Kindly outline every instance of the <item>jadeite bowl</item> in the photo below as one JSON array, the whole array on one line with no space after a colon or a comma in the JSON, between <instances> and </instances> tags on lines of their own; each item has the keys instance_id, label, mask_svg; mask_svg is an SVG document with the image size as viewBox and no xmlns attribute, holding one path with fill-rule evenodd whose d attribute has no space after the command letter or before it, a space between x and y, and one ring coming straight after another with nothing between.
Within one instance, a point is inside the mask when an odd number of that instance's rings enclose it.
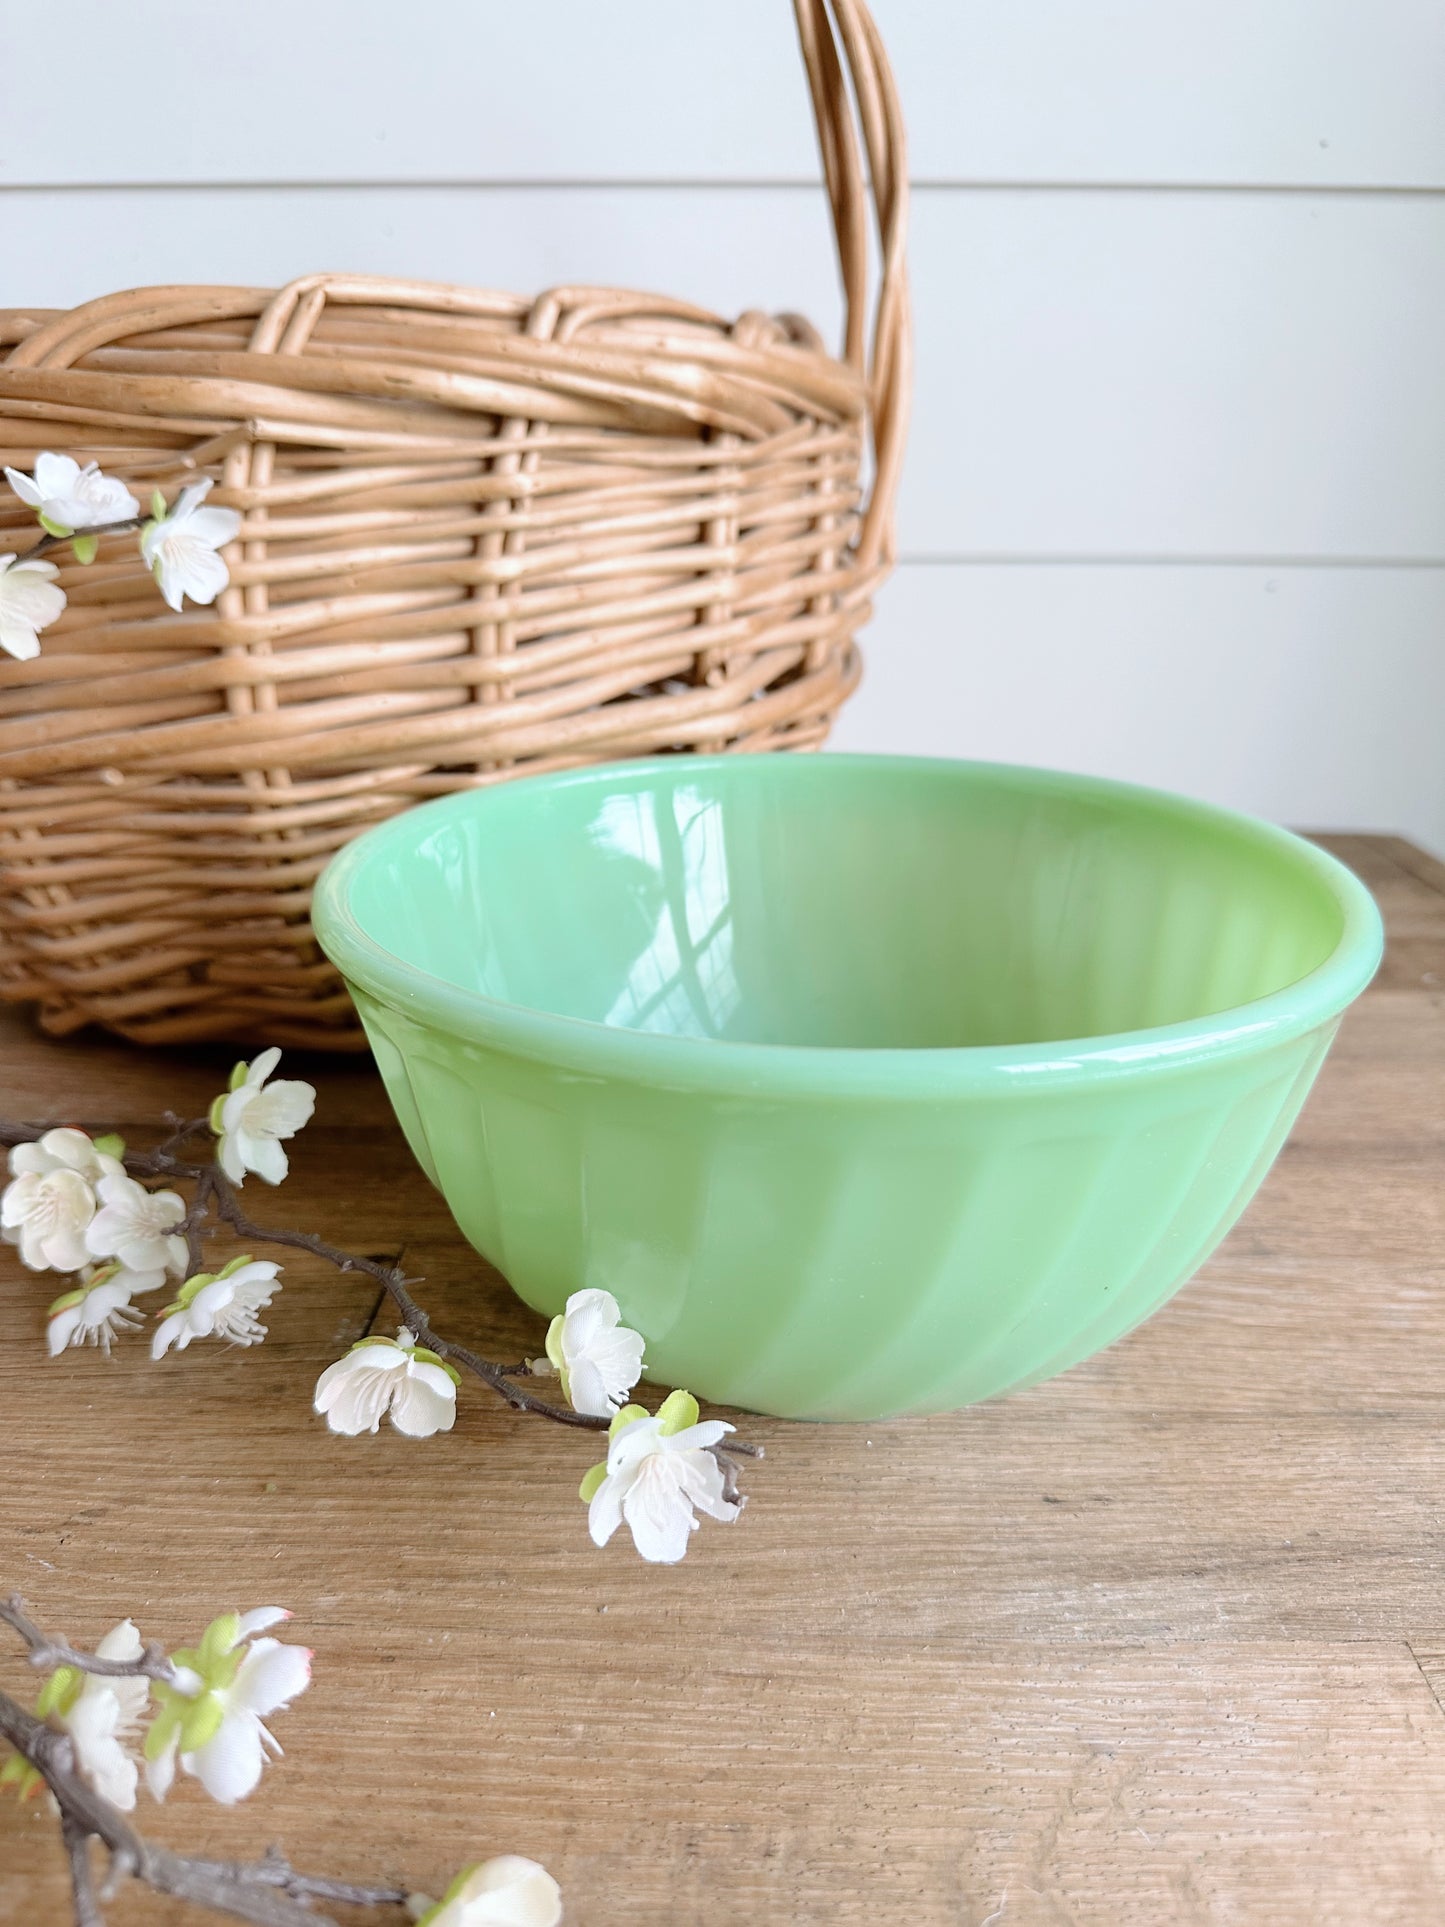
<instances>
[{"instance_id":1,"label":"jadeite bowl","mask_svg":"<svg viewBox=\"0 0 1445 1927\"><path fill-rule=\"evenodd\" d=\"M1213 1250L1263 1180L1320 1066L1345 1008L1370 980L1381 954L1381 922L1368 892L1340 863L1293 836L1250 819L1145 789L1021 768L829 754L664 758L519 780L422 805L360 836L331 863L315 892L315 932L350 986L402 1127L466 1236L544 1316L582 1286L606 1286L647 1342L648 1375L714 1400L784 1416L859 1420L950 1409L1050 1377L1117 1339L1168 1299Z\"/></svg>"}]
</instances>

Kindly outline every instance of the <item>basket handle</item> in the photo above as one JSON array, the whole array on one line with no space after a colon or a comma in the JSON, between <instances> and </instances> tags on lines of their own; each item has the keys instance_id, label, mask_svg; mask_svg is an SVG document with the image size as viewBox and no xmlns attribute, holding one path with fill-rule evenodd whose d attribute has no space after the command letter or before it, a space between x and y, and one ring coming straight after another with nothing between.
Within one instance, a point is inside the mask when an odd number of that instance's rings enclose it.
<instances>
[{"instance_id":1,"label":"basket handle","mask_svg":"<svg viewBox=\"0 0 1445 1927\"><path fill-rule=\"evenodd\" d=\"M811 93L845 299L844 361L866 378L874 459L873 483L859 532L858 561L864 567L890 565L894 558L894 510L906 431L912 366L912 340L905 250L908 195L906 144L902 114L892 71L877 28L863 0L792 0ZM880 255L880 280L870 316L868 218L870 187Z\"/></svg>"}]
</instances>

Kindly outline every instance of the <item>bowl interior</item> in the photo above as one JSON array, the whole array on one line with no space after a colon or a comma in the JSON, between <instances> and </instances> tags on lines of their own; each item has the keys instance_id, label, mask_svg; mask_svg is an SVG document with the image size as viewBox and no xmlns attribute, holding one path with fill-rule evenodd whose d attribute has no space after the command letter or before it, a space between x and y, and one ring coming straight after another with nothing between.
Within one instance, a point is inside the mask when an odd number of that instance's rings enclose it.
<instances>
[{"instance_id":1,"label":"bowl interior","mask_svg":"<svg viewBox=\"0 0 1445 1927\"><path fill-rule=\"evenodd\" d=\"M772 1045L900 1049L1032 1043L1133 1031L1205 1017L1279 991L1322 965L1341 942L1346 914L1326 860L1280 831L1150 791L990 766L825 755L670 759L543 777L455 796L397 818L364 840L365 857L348 871L348 909L365 936L422 972L490 999L619 1028Z\"/></svg>"}]
</instances>

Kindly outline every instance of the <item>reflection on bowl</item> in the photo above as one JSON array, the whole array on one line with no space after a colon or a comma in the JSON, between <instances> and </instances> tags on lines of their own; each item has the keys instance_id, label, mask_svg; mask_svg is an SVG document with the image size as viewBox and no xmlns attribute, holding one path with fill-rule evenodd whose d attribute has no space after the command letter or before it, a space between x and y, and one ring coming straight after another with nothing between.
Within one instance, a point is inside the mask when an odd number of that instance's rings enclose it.
<instances>
[{"instance_id":1,"label":"reflection on bowl","mask_svg":"<svg viewBox=\"0 0 1445 1927\"><path fill-rule=\"evenodd\" d=\"M584 1285L608 1287L647 1340L649 1374L714 1400L796 1417L866 1418L948 1409L1050 1376L1108 1344L1164 1302L1209 1254L1256 1190L1310 1087L1343 1011L1377 968L1382 936L1373 902L1352 874L1310 844L1247 818L1133 787L1012 767L829 754L666 758L543 776L453 795L398 816L352 842L320 879L313 914L320 943L348 980L402 1126L466 1235L544 1315Z\"/></svg>"}]
</instances>

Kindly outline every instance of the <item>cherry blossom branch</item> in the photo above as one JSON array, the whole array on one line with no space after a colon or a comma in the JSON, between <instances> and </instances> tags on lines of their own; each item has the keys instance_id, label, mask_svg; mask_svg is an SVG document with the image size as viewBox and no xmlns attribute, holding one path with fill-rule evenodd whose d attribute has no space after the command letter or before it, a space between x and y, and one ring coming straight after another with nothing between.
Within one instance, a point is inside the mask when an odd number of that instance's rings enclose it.
<instances>
[{"instance_id":1,"label":"cherry blossom branch","mask_svg":"<svg viewBox=\"0 0 1445 1927\"><path fill-rule=\"evenodd\" d=\"M186 1241L190 1271L201 1269L201 1243L212 1215L229 1226L242 1241L306 1251L342 1272L367 1276L387 1293L417 1343L472 1375L518 1411L531 1413L571 1428L606 1433L610 1420L556 1404L516 1382L529 1368L503 1365L441 1336L410 1290L412 1283L399 1264L347 1252L314 1234L258 1224L244 1208L233 1184L216 1163L194 1163L177 1155L188 1140L210 1129L207 1119L182 1120L170 1115L171 1135L151 1152L126 1152L120 1161L132 1178L157 1178L194 1185L193 1199L178 1230ZM763 1447L732 1437L710 1449L723 1472L727 1497L736 1498L736 1458L763 1458ZM0 1121L0 1148L38 1140L49 1127Z\"/></svg>"},{"instance_id":2,"label":"cherry blossom branch","mask_svg":"<svg viewBox=\"0 0 1445 1927\"><path fill-rule=\"evenodd\" d=\"M262 1927L336 1927L310 1905L315 1900L366 1908L404 1908L411 1890L394 1884L373 1885L299 1873L274 1846L257 1862L225 1862L181 1855L144 1839L120 1810L95 1790L80 1771L70 1735L25 1710L16 1700L0 1690L0 1734L43 1779L56 1801L71 1875L76 1927L104 1927L103 1901L113 1897L123 1880L132 1878L160 1892ZM144 1677L170 1684L176 1676L160 1649L150 1645L136 1662L108 1661L74 1648L62 1638L44 1633L30 1618L18 1594L0 1603L0 1618L21 1636L34 1666L73 1666L100 1677ZM110 1876L98 1891L90 1859L91 1839L99 1839L110 1856Z\"/></svg>"},{"instance_id":3,"label":"cherry blossom branch","mask_svg":"<svg viewBox=\"0 0 1445 1927\"><path fill-rule=\"evenodd\" d=\"M126 1152L120 1161L132 1178L161 1178L197 1187L180 1231L186 1239L192 1269L200 1269L200 1242L211 1210L244 1241L306 1251L343 1272L368 1276L388 1293L419 1343L470 1371L517 1410L530 1412L576 1428L606 1431L608 1420L561 1407L512 1383L508 1368L441 1337L409 1291L410 1282L398 1265L340 1249L314 1234L260 1225L244 1210L235 1188L215 1164L196 1164L178 1157L172 1148L209 1127L204 1119L177 1124L164 1144L149 1152ZM0 1148L39 1140L49 1127L0 1122Z\"/></svg>"},{"instance_id":4,"label":"cherry blossom branch","mask_svg":"<svg viewBox=\"0 0 1445 1927\"><path fill-rule=\"evenodd\" d=\"M39 451L31 476L6 466L3 477L11 497L35 514L44 533L22 555L10 550L0 556L0 601L6 605L6 621L0 628L0 648L24 661L38 652L40 634L65 612L68 597L54 579L59 571L46 558L52 550L68 545L77 564L85 567L95 560L100 538L143 530L139 546L143 564L154 575L164 601L179 614L187 597L196 605L209 606L231 578L220 552L238 538L244 517L231 507L201 507L214 482L209 476L186 485L170 505L159 486L152 490L146 510L123 480L102 473L94 459L83 466L70 453ZM174 466L196 468L196 452L221 453L215 439Z\"/></svg>"},{"instance_id":5,"label":"cherry blossom branch","mask_svg":"<svg viewBox=\"0 0 1445 1927\"><path fill-rule=\"evenodd\" d=\"M41 1775L59 1807L71 1867L77 1927L104 1927L87 1857L82 1876L78 1868L92 1838L100 1840L110 1855L113 1876L134 1879L156 1891L262 1927L337 1927L335 1922L308 1905L310 1897L333 1898L357 1906L404 1907L407 1893L394 1887L368 1888L318 1880L295 1874L272 1856L258 1864L217 1862L181 1855L143 1838L114 1805L92 1790L78 1772L71 1741L0 1691L0 1735Z\"/></svg>"},{"instance_id":6,"label":"cherry blossom branch","mask_svg":"<svg viewBox=\"0 0 1445 1927\"><path fill-rule=\"evenodd\" d=\"M530 1412L579 1429L607 1431L608 1420L557 1405L509 1381L505 1367L440 1336L409 1290L410 1283L400 1266L340 1250L313 1234L263 1227L248 1216L228 1179L217 1169L210 1173L216 1213L245 1242L269 1243L306 1251L344 1272L361 1272L383 1287L420 1345L466 1369L504 1399L514 1410Z\"/></svg>"}]
</instances>

